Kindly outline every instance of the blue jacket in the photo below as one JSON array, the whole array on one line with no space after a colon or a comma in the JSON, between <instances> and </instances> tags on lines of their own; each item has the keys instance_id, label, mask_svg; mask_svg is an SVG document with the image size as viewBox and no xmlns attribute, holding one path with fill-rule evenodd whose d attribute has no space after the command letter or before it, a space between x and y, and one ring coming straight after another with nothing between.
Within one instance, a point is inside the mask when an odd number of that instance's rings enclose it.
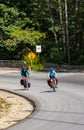
<instances>
[{"instance_id":1,"label":"blue jacket","mask_svg":"<svg viewBox=\"0 0 84 130\"><path fill-rule=\"evenodd\" d=\"M48 73L48 77L52 78L56 78L57 77L57 73L54 71Z\"/></svg>"},{"instance_id":2,"label":"blue jacket","mask_svg":"<svg viewBox=\"0 0 84 130\"><path fill-rule=\"evenodd\" d=\"M29 76L30 74L27 68L25 68L21 70L20 73L22 77L25 76Z\"/></svg>"}]
</instances>

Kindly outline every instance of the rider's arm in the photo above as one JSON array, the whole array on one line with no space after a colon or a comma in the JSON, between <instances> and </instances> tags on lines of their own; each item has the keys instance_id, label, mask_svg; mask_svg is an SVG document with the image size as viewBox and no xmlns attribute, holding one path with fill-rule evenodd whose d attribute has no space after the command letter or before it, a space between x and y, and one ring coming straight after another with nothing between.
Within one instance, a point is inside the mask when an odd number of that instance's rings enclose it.
<instances>
[{"instance_id":1,"label":"rider's arm","mask_svg":"<svg viewBox=\"0 0 84 130\"><path fill-rule=\"evenodd\" d=\"M30 74L28 70L26 70L28 76L30 76Z\"/></svg>"},{"instance_id":2,"label":"rider's arm","mask_svg":"<svg viewBox=\"0 0 84 130\"><path fill-rule=\"evenodd\" d=\"M20 74L23 78L23 74L21 69Z\"/></svg>"},{"instance_id":3,"label":"rider's arm","mask_svg":"<svg viewBox=\"0 0 84 130\"><path fill-rule=\"evenodd\" d=\"M57 73L55 71L55 78L57 78Z\"/></svg>"},{"instance_id":4,"label":"rider's arm","mask_svg":"<svg viewBox=\"0 0 84 130\"><path fill-rule=\"evenodd\" d=\"M48 72L48 77L50 77L50 72Z\"/></svg>"}]
</instances>

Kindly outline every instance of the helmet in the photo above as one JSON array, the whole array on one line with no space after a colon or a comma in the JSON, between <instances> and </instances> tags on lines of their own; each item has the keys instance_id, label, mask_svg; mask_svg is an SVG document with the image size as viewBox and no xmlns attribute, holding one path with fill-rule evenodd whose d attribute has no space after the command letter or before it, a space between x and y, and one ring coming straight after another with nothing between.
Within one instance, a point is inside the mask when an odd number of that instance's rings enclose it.
<instances>
[{"instance_id":1,"label":"helmet","mask_svg":"<svg viewBox=\"0 0 84 130\"><path fill-rule=\"evenodd\" d=\"M53 71L55 69L52 67L48 70Z\"/></svg>"}]
</instances>

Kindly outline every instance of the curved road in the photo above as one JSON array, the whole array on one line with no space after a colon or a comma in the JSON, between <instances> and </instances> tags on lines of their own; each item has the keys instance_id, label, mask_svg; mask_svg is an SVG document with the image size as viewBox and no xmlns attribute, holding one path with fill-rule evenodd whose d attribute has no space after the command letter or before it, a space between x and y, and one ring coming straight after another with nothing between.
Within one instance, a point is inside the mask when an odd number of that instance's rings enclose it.
<instances>
[{"instance_id":1,"label":"curved road","mask_svg":"<svg viewBox=\"0 0 84 130\"><path fill-rule=\"evenodd\" d=\"M9 128L6 129L9 130L84 130L84 73L58 73L58 77L59 81L58 87L56 90L56 92L53 92L52 89L49 88L46 82L47 78L47 73L39 72L31 72L31 74L30 81L32 85L28 92L26 89L25 91L21 85L20 87L19 81L20 79L19 72L11 72L13 73L0 74L0 88L1 88L15 92L25 96L31 99L35 102L36 108L34 113L27 118L23 120L15 125Z\"/></svg>"}]
</instances>

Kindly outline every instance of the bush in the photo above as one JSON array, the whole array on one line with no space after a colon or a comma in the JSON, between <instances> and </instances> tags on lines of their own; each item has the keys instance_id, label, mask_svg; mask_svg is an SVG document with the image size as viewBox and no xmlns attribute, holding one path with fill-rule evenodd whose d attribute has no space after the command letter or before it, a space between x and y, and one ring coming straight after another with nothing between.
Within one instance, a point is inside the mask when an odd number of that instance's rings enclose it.
<instances>
[{"instance_id":1,"label":"bush","mask_svg":"<svg viewBox=\"0 0 84 130\"><path fill-rule=\"evenodd\" d=\"M84 65L84 55L80 55L80 56L77 60L77 64L80 65Z\"/></svg>"},{"instance_id":2,"label":"bush","mask_svg":"<svg viewBox=\"0 0 84 130\"><path fill-rule=\"evenodd\" d=\"M23 59L26 63L26 64L29 68L29 65L31 69L36 70L42 70L44 67L44 62L43 64L37 55L36 56L34 59L31 59L27 56L29 55L24 55ZM40 61L39 62L39 60L40 60Z\"/></svg>"}]
</instances>

